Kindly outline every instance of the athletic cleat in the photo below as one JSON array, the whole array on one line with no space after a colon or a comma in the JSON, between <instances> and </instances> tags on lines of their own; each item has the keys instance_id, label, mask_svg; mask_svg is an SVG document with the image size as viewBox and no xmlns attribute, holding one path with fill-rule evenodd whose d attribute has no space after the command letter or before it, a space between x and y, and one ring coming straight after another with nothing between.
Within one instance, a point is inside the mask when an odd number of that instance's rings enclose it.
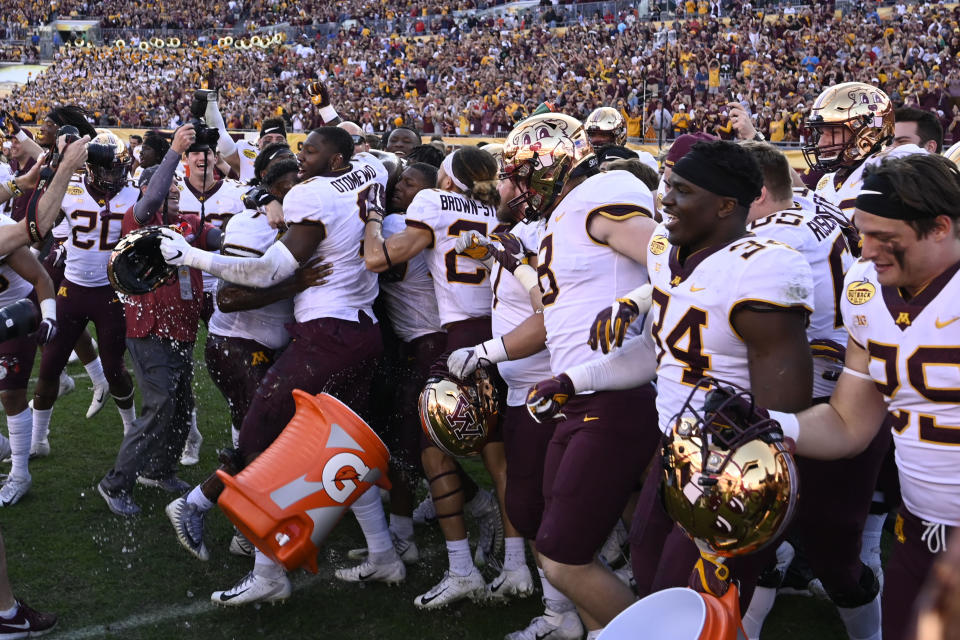
<instances>
[{"instance_id":1,"label":"athletic cleat","mask_svg":"<svg viewBox=\"0 0 960 640\"><path fill-rule=\"evenodd\" d=\"M154 488L158 488L169 493L181 494L191 489L192 485L174 475L163 478L152 478L145 476L138 476L136 482L141 485Z\"/></svg>"},{"instance_id":2,"label":"athletic cleat","mask_svg":"<svg viewBox=\"0 0 960 640\"><path fill-rule=\"evenodd\" d=\"M0 507L10 506L17 503L30 489L32 485L32 479L29 475L24 477L9 476L6 481L0 489Z\"/></svg>"},{"instance_id":3,"label":"athletic cleat","mask_svg":"<svg viewBox=\"0 0 960 640\"><path fill-rule=\"evenodd\" d=\"M429 491L423 501L421 501L413 511L412 518L415 524L432 524L436 523L437 519L435 506Z\"/></svg>"},{"instance_id":4,"label":"athletic cleat","mask_svg":"<svg viewBox=\"0 0 960 640\"><path fill-rule=\"evenodd\" d=\"M254 557L256 549L254 545L241 533L237 530L231 540L229 547L229 552L234 555L249 557Z\"/></svg>"},{"instance_id":5,"label":"athletic cleat","mask_svg":"<svg viewBox=\"0 0 960 640\"><path fill-rule=\"evenodd\" d=\"M337 569L334 574L337 579L347 582L372 582L377 581L392 585L401 583L406 578L406 567L402 561L396 561L385 564L376 564L368 559L359 565L349 568Z\"/></svg>"},{"instance_id":6,"label":"athletic cleat","mask_svg":"<svg viewBox=\"0 0 960 640\"><path fill-rule=\"evenodd\" d=\"M12 462L12 449L10 443L8 439L0 435L0 461L7 462Z\"/></svg>"},{"instance_id":7,"label":"athletic cleat","mask_svg":"<svg viewBox=\"0 0 960 640\"><path fill-rule=\"evenodd\" d=\"M203 540L205 513L194 505L188 503L185 495L168 504L164 510L174 527L178 541L192 555L202 561L208 561L209 553Z\"/></svg>"},{"instance_id":8,"label":"athletic cleat","mask_svg":"<svg viewBox=\"0 0 960 640\"><path fill-rule=\"evenodd\" d=\"M46 457L50 455L51 450L48 438L43 438L32 443L29 455L29 459L33 459L37 458Z\"/></svg>"},{"instance_id":9,"label":"athletic cleat","mask_svg":"<svg viewBox=\"0 0 960 640\"><path fill-rule=\"evenodd\" d=\"M57 616L50 613L44 613L34 610L22 601L17 601L17 610L11 617L0 617L0 639L29 638L42 636L53 630L57 623Z\"/></svg>"},{"instance_id":10,"label":"athletic cleat","mask_svg":"<svg viewBox=\"0 0 960 640\"><path fill-rule=\"evenodd\" d=\"M95 386L93 388L93 393L91 403L87 411L86 416L87 420L92 418L103 409L109 398L109 386Z\"/></svg>"},{"instance_id":11,"label":"athletic cleat","mask_svg":"<svg viewBox=\"0 0 960 640\"><path fill-rule=\"evenodd\" d=\"M626 562L623 566L613 571L614 575L630 589L634 590L636 586L636 582L634 577L632 564L630 562Z\"/></svg>"},{"instance_id":12,"label":"athletic cleat","mask_svg":"<svg viewBox=\"0 0 960 640\"><path fill-rule=\"evenodd\" d=\"M116 495L112 495L105 490L101 481L97 487L98 491L106 502L108 507L114 514L127 517L136 515L141 511L128 492L122 492Z\"/></svg>"},{"instance_id":13,"label":"athletic cleat","mask_svg":"<svg viewBox=\"0 0 960 640\"><path fill-rule=\"evenodd\" d=\"M531 573L528 567L525 565L518 569L512 570L504 569L486 588L487 600L498 603L506 603L511 597L518 598L524 598L532 594L534 590L534 585Z\"/></svg>"},{"instance_id":14,"label":"athletic cleat","mask_svg":"<svg viewBox=\"0 0 960 640\"><path fill-rule=\"evenodd\" d=\"M506 635L504 640L578 640L582 637L584 629L575 609L571 608L570 610L562 613L556 612L546 609L544 615L534 618L526 628Z\"/></svg>"},{"instance_id":15,"label":"athletic cleat","mask_svg":"<svg viewBox=\"0 0 960 640\"><path fill-rule=\"evenodd\" d=\"M390 532L394 547L404 564L408 566L418 564L420 557L419 551L414 539L401 539L392 529ZM367 558L368 554L367 548L359 548L348 551L347 555L349 559L356 560L363 560Z\"/></svg>"},{"instance_id":16,"label":"athletic cleat","mask_svg":"<svg viewBox=\"0 0 960 640\"><path fill-rule=\"evenodd\" d=\"M63 371L59 379L58 398L62 397L74 391L76 384L73 378Z\"/></svg>"},{"instance_id":17,"label":"athletic cleat","mask_svg":"<svg viewBox=\"0 0 960 640\"><path fill-rule=\"evenodd\" d=\"M474 555L474 562L477 567L487 566L497 573L502 569L502 560L504 545L504 527L497 501L490 493L486 492L489 498L485 506L474 511L473 515L477 523L479 530L478 540Z\"/></svg>"},{"instance_id":18,"label":"athletic cleat","mask_svg":"<svg viewBox=\"0 0 960 640\"><path fill-rule=\"evenodd\" d=\"M211 601L215 604L226 606L240 606L260 602L268 602L272 603L281 602L289 598L292 591L291 583L284 572L277 578L270 578L250 572L229 590L214 592L211 596Z\"/></svg>"},{"instance_id":19,"label":"athletic cleat","mask_svg":"<svg viewBox=\"0 0 960 640\"><path fill-rule=\"evenodd\" d=\"M466 598L475 601L483 601L486 596L486 583L478 570L474 568L472 572L466 576L456 576L447 571L441 581L427 592L415 598L414 603L418 609L438 609Z\"/></svg>"},{"instance_id":20,"label":"athletic cleat","mask_svg":"<svg viewBox=\"0 0 960 640\"><path fill-rule=\"evenodd\" d=\"M199 461L199 457L200 447L203 441L203 438L199 431L192 430L188 436L180 460L180 464L186 466L196 465Z\"/></svg>"}]
</instances>

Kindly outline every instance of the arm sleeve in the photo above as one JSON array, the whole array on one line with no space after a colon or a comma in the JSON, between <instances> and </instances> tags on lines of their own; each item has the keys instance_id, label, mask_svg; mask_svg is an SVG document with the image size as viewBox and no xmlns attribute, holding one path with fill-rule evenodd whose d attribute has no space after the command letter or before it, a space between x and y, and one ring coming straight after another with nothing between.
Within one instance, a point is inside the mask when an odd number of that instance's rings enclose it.
<instances>
[{"instance_id":1,"label":"arm sleeve","mask_svg":"<svg viewBox=\"0 0 960 640\"><path fill-rule=\"evenodd\" d=\"M214 275L228 282L251 287L261 288L273 285L293 275L299 265L297 260L282 242L276 242L259 258L249 258L231 257L197 249L190 250L185 255L184 264Z\"/></svg>"},{"instance_id":2,"label":"arm sleeve","mask_svg":"<svg viewBox=\"0 0 960 640\"><path fill-rule=\"evenodd\" d=\"M655 350L649 329L652 316L648 313L645 329L642 334L625 342L622 347L610 353L573 367L566 372L573 383L577 393L592 391L619 390L633 388L650 382L656 377L657 363Z\"/></svg>"},{"instance_id":3,"label":"arm sleeve","mask_svg":"<svg viewBox=\"0 0 960 640\"><path fill-rule=\"evenodd\" d=\"M134 215L137 222L142 225L148 224L162 206L170 187L180 156L176 151L169 149L165 155L156 172L148 184L146 192L142 198L137 202L134 208Z\"/></svg>"}]
</instances>

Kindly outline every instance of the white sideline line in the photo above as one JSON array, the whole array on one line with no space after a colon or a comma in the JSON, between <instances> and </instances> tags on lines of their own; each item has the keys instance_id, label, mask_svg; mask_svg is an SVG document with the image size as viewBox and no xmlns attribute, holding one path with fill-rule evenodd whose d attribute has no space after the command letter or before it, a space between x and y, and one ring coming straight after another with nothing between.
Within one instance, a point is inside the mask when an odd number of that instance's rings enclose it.
<instances>
[{"instance_id":1,"label":"white sideline line","mask_svg":"<svg viewBox=\"0 0 960 640\"><path fill-rule=\"evenodd\" d=\"M56 632L50 637L57 640L83 640L91 638L101 638L107 635L179 619L184 620L212 611L229 609L231 607L220 607L212 603L207 595L207 599L184 605L174 605L149 613L134 615L120 621L95 625L79 629L67 630ZM295 597L296 590L315 582L322 580L322 573L315 575L301 573L291 579L295 591L290 597Z\"/></svg>"}]
</instances>

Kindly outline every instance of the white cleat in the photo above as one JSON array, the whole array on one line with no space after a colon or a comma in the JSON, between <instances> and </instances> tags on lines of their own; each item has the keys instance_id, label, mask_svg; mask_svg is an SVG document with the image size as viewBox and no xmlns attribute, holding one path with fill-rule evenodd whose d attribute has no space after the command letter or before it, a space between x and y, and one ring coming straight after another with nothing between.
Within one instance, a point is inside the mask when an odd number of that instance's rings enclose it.
<instances>
[{"instance_id":1,"label":"white cleat","mask_svg":"<svg viewBox=\"0 0 960 640\"><path fill-rule=\"evenodd\" d=\"M421 501L413 511L412 518L415 524L432 524L436 523L437 519L435 506L429 491L423 501Z\"/></svg>"},{"instance_id":2,"label":"white cleat","mask_svg":"<svg viewBox=\"0 0 960 640\"><path fill-rule=\"evenodd\" d=\"M534 618L526 628L506 635L504 640L578 640L582 637L584 629L575 609L571 608L568 612L559 613L546 609L544 615Z\"/></svg>"},{"instance_id":3,"label":"white cleat","mask_svg":"<svg viewBox=\"0 0 960 640\"><path fill-rule=\"evenodd\" d=\"M211 596L211 601L215 604L226 606L239 606L261 602L268 602L272 603L281 602L289 598L292 591L291 583L285 573L274 579L263 576L250 572L229 590L214 592Z\"/></svg>"},{"instance_id":4,"label":"white cleat","mask_svg":"<svg viewBox=\"0 0 960 640\"><path fill-rule=\"evenodd\" d=\"M483 567L487 566L495 572L499 572L502 568L502 559L505 541L503 523L497 501L489 491L481 490L487 494L488 499L482 502L486 505L471 512L479 528L478 542L474 554L474 562L477 567Z\"/></svg>"},{"instance_id":5,"label":"white cleat","mask_svg":"<svg viewBox=\"0 0 960 640\"><path fill-rule=\"evenodd\" d=\"M234 555L249 557L255 557L255 545L240 532L236 531L230 542L229 548L229 552Z\"/></svg>"},{"instance_id":6,"label":"white cleat","mask_svg":"<svg viewBox=\"0 0 960 640\"><path fill-rule=\"evenodd\" d=\"M9 441L6 437L0 436L0 461L7 462L12 462L12 449Z\"/></svg>"},{"instance_id":7,"label":"white cleat","mask_svg":"<svg viewBox=\"0 0 960 640\"><path fill-rule=\"evenodd\" d=\"M64 371L59 378L58 397L62 397L74 391L76 384L73 378Z\"/></svg>"},{"instance_id":8,"label":"white cleat","mask_svg":"<svg viewBox=\"0 0 960 640\"><path fill-rule=\"evenodd\" d=\"M32 479L30 475L23 477L9 476L6 481L0 489L0 507L10 506L16 503L28 492L32 485Z\"/></svg>"},{"instance_id":9,"label":"white cleat","mask_svg":"<svg viewBox=\"0 0 960 640\"><path fill-rule=\"evenodd\" d=\"M534 585L531 573L528 567L525 565L518 569L512 570L504 569L486 588L487 599L495 603L505 603L512 598L524 598L532 594L534 590Z\"/></svg>"},{"instance_id":10,"label":"white cleat","mask_svg":"<svg viewBox=\"0 0 960 640\"><path fill-rule=\"evenodd\" d=\"M403 539L398 536L392 531L390 532L394 547L404 564L408 566L418 564L420 557L419 550L413 538L407 539ZM349 559L356 560L363 560L368 557L368 548L358 548L348 551L347 555Z\"/></svg>"},{"instance_id":11,"label":"white cleat","mask_svg":"<svg viewBox=\"0 0 960 640\"><path fill-rule=\"evenodd\" d=\"M109 386L94 386L92 400L86 414L87 420L92 418L103 409L109 398Z\"/></svg>"},{"instance_id":12,"label":"white cleat","mask_svg":"<svg viewBox=\"0 0 960 640\"><path fill-rule=\"evenodd\" d=\"M618 519L616 525L609 535L601 549L600 556L603 562L612 569L618 568L626 562L627 558L625 551L628 549L629 540L629 536L625 526L622 520Z\"/></svg>"},{"instance_id":13,"label":"white cleat","mask_svg":"<svg viewBox=\"0 0 960 640\"><path fill-rule=\"evenodd\" d=\"M199 431L191 431L186 441L180 460L180 464L186 466L196 465L199 461L199 457L200 447L203 441L203 438Z\"/></svg>"},{"instance_id":14,"label":"white cleat","mask_svg":"<svg viewBox=\"0 0 960 640\"><path fill-rule=\"evenodd\" d=\"M359 565L350 568L338 569L334 574L337 579L347 582L383 582L390 585L398 584L406 578L406 568L403 562L399 560L385 564L375 564L369 559Z\"/></svg>"},{"instance_id":15,"label":"white cleat","mask_svg":"<svg viewBox=\"0 0 960 640\"><path fill-rule=\"evenodd\" d=\"M418 609L438 609L466 598L476 601L484 601L486 594L486 583L478 570L474 568L472 572L466 576L456 576L447 571L441 581L427 592L415 598L414 603Z\"/></svg>"}]
</instances>

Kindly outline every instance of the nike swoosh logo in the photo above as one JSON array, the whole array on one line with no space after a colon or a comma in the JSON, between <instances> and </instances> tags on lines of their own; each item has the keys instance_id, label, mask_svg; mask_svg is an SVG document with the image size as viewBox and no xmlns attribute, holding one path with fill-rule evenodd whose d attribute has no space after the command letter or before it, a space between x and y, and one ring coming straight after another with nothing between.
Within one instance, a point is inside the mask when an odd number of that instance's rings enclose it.
<instances>
[{"instance_id":1,"label":"nike swoosh logo","mask_svg":"<svg viewBox=\"0 0 960 640\"><path fill-rule=\"evenodd\" d=\"M935 321L935 324L938 329L944 328L956 321L960 319L960 315L945 322L941 322L938 317Z\"/></svg>"},{"instance_id":2,"label":"nike swoosh logo","mask_svg":"<svg viewBox=\"0 0 960 640\"><path fill-rule=\"evenodd\" d=\"M241 595L250 589L248 588L241 591L233 594L223 593L221 596L221 601L228 601Z\"/></svg>"},{"instance_id":3,"label":"nike swoosh logo","mask_svg":"<svg viewBox=\"0 0 960 640\"><path fill-rule=\"evenodd\" d=\"M183 255L181 251L178 250L178 251L176 255L168 259L167 262L170 262L179 258Z\"/></svg>"},{"instance_id":4,"label":"nike swoosh logo","mask_svg":"<svg viewBox=\"0 0 960 640\"><path fill-rule=\"evenodd\" d=\"M375 575L376 571L368 575L358 574L358 578L360 581L364 581L370 578Z\"/></svg>"},{"instance_id":5,"label":"nike swoosh logo","mask_svg":"<svg viewBox=\"0 0 960 640\"><path fill-rule=\"evenodd\" d=\"M566 214L566 212L565 212L556 217L556 221L559 222Z\"/></svg>"},{"instance_id":6,"label":"nike swoosh logo","mask_svg":"<svg viewBox=\"0 0 960 640\"><path fill-rule=\"evenodd\" d=\"M697 292L702 291L706 289L706 287L697 287L693 285L691 285L690 290L690 292Z\"/></svg>"},{"instance_id":7,"label":"nike swoosh logo","mask_svg":"<svg viewBox=\"0 0 960 640\"><path fill-rule=\"evenodd\" d=\"M553 635L553 631L548 631L548 632L542 635L538 634L535 636L535 640L544 640L552 636Z\"/></svg>"},{"instance_id":8,"label":"nike swoosh logo","mask_svg":"<svg viewBox=\"0 0 960 640\"><path fill-rule=\"evenodd\" d=\"M420 603L424 605L428 604L437 598L441 595L446 591L446 588L445 588L433 596L428 598L429 597L424 597Z\"/></svg>"},{"instance_id":9,"label":"nike swoosh logo","mask_svg":"<svg viewBox=\"0 0 960 640\"><path fill-rule=\"evenodd\" d=\"M599 420L599 417L591 416L585 416L583 420L585 422Z\"/></svg>"},{"instance_id":10,"label":"nike swoosh logo","mask_svg":"<svg viewBox=\"0 0 960 640\"><path fill-rule=\"evenodd\" d=\"M496 593L503 585L505 581L501 581L501 582L495 584L491 584L490 589L491 593Z\"/></svg>"},{"instance_id":11,"label":"nike swoosh logo","mask_svg":"<svg viewBox=\"0 0 960 640\"><path fill-rule=\"evenodd\" d=\"M3 623L3 626L13 629L29 629L31 625L29 621L17 624L9 623L10 622Z\"/></svg>"}]
</instances>

